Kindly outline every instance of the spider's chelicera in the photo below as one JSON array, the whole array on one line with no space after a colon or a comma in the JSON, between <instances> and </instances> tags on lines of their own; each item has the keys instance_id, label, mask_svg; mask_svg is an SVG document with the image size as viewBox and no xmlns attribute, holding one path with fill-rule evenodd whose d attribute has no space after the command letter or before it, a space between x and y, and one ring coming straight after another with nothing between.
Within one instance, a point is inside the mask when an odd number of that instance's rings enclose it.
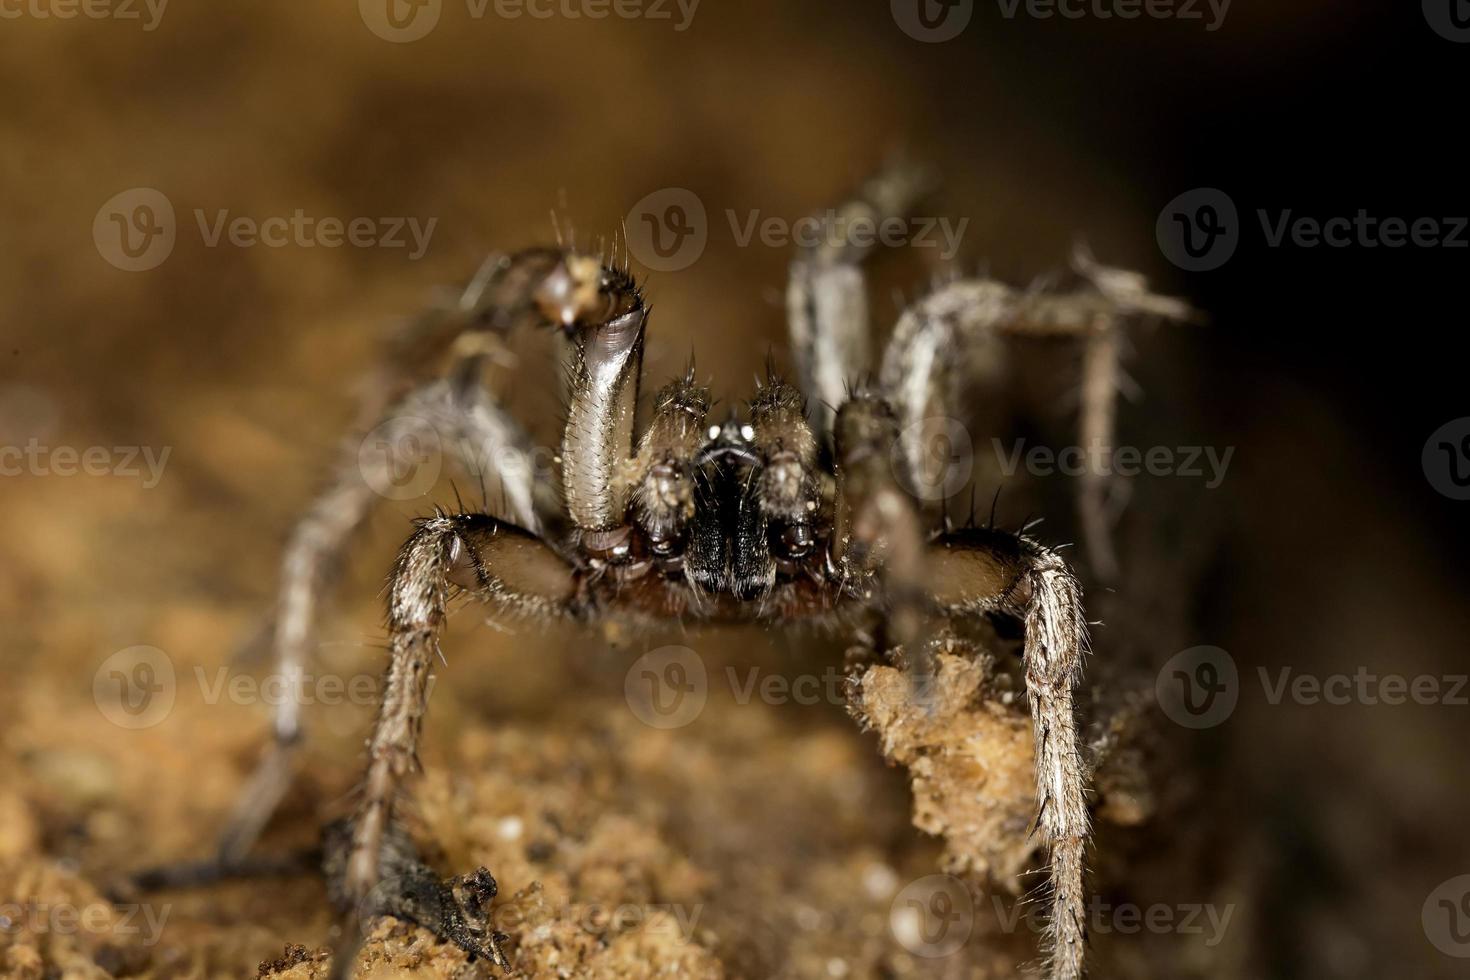
<instances>
[{"instance_id":1,"label":"spider's chelicera","mask_svg":"<svg viewBox=\"0 0 1470 980\"><path fill-rule=\"evenodd\" d=\"M390 572L387 619L390 662L357 813L330 836L328 864L334 895L350 908L412 917L506 967L498 934L465 925L494 891L493 879L447 886L429 902L379 895L383 880L412 866L396 816L416 760L431 671L450 600L462 593L505 612L533 618L815 622L874 635L878 649L922 671L930 641L947 624L994 615L1023 623L1025 682L1034 725L1039 829L1050 850L1049 971L1056 980L1081 976L1084 944L1084 850L1089 830L1086 768L1079 750L1072 700L1089 642L1077 578L1054 551L1025 534L950 525L930 493L922 434L927 420L964 418L960 401L966 352L999 335L1065 336L1082 339L1111 399L1118 329L1129 315L1182 316L1182 304L1150 294L1139 277L1078 260L1079 286L1069 291L1019 291L986 278L958 278L937 287L902 314L876 365L870 362L870 328L859 246L834 239L800 253L792 267L786 300L797 379L794 385L767 371L741 414L713 415L709 392L690 370L656 391L646 425L635 425L649 306L627 270L567 248L537 249L491 259L456 301L427 313L409 334L364 421L392 426L399 418L432 418L450 447L475 446L475 461L507 457L490 449L530 451L529 438L481 382L488 339L529 324L562 332L570 344L570 381L558 488L536 483L528 466L499 472L507 513L442 513L420 520ZM375 500L353 454L294 533L287 550L273 642L287 678L301 677L316 608L347 542ZM222 845L223 862L239 862L285 791L300 730L297 705L287 698L276 721L276 747L257 774ZM893 170L871 181L836 216L881 221L908 211L921 184L912 170ZM335 970L349 971L356 939L340 947ZM1098 499L1082 500L1084 535L1097 517ZM1104 419L1101 435L1110 438L1111 408L1083 406Z\"/></svg>"}]
</instances>

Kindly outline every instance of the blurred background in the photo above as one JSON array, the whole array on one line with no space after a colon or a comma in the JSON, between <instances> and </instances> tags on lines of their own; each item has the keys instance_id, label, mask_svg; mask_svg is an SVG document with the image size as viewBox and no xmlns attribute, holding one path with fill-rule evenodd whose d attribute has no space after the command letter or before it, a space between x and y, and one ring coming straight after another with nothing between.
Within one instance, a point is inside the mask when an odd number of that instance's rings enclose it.
<instances>
[{"instance_id":1,"label":"blurred background","mask_svg":"<svg viewBox=\"0 0 1470 980\"><path fill-rule=\"evenodd\" d=\"M150 903L170 916L150 943L120 929L28 928L14 909L100 906L110 880L140 865L205 855L264 742L269 709L258 695L210 695L216 680L268 674L235 654L271 602L284 535L318 488L387 333L497 250L556 240L609 241L677 188L705 210L698 256L651 275L650 383L678 370L692 350L719 397L738 402L770 350L785 364L782 292L791 247L739 234L753 215L790 221L834 203L897 151L932 163L944 180L926 213L966 221L952 266L1023 284L1063 269L1075 241L1206 311L1207 323L1134 332L1129 367L1140 391L1119 410L1120 444L1234 450L1223 481L1140 475L1119 528L1125 574L1096 597L1094 739L1134 705L1146 807L1099 827L1098 890L1114 904L1173 910L1173 927L1095 930L1099 977L1463 977L1470 952L1470 864L1463 757L1467 724L1464 471L1470 459L1455 290L1470 236L1453 103L1469 59L1461 0L1348 8L1321 0L1160 6L1128 19L1124 0L1066 4L864 2L424 3L17 3L0 4L0 187L0 451L0 740L0 974L19 976L247 976L293 941L315 949L329 934L322 886L309 878L229 884ZM910 826L907 782L835 705L739 705L718 697L677 739L638 723L621 696L625 670L654 641L457 623L429 725L422 822L446 869L486 861L509 895L537 880L570 901L684 904L707 912L686 957L615 942L580 954L580 975L802 976L1008 976L1034 956L1034 936L975 934L956 957L916 956L886 924L893 893L935 868L937 848ZM380 579L411 518L454 498L446 481L428 495L386 504L353 557L322 632L324 672L376 676ZM354 783L372 703L353 699L309 712L310 763L266 843L298 845ZM1010 437L1063 446L1075 426L1076 351L1019 352L1004 391ZM163 715L124 725L100 693L110 656L141 646L161 650L180 679ZM842 643L748 632L689 639L713 670L840 664ZM1179 653L1218 647L1234 710L1196 729L1155 705ZM1284 215L1324 220L1431 219L1442 243L1390 245L1357 230L1340 247L1272 237ZM509 402L549 444L556 432L556 364L533 344L503 372ZM1000 498L1004 523L1045 512L1047 540L1071 541L1071 479L1036 475ZM1202 211L1197 188L1218 189L1235 209L1233 246L1190 261L1162 230ZM947 263L912 246L876 271L873 309L882 326ZM295 216L369 221L362 246L291 234L278 246L228 231ZM1385 676L1431 679L1426 698L1386 704ZM1219 934L1178 925L1192 906L1233 911ZM1348 676L1341 704L1278 685Z\"/></svg>"}]
</instances>

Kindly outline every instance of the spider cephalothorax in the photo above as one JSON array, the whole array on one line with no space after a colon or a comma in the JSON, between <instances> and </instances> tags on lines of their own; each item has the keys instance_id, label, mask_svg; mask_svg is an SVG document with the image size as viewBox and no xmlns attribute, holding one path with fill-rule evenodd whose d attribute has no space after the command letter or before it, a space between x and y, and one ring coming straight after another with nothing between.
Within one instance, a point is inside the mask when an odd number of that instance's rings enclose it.
<instances>
[{"instance_id":1,"label":"spider cephalothorax","mask_svg":"<svg viewBox=\"0 0 1470 980\"><path fill-rule=\"evenodd\" d=\"M506 513L443 513L421 520L396 561L387 588L389 665L358 812L339 832L332 864L335 896L361 909L384 877L385 862L403 864L395 818L416 753L438 639L452 597L462 593L500 610L541 619L748 620L779 624L805 619L836 628L862 626L880 650L922 671L929 645L947 625L995 615L1023 624L1025 678L1035 737L1037 826L1051 854L1048 941L1052 978L1080 976L1084 943L1083 852L1088 833L1087 774L1079 748L1072 698L1088 647L1078 581L1058 554L1032 538L991 528L953 529L926 485L919 434L928 420L962 418L965 353L999 335L1074 337L1086 343L1085 426L1093 438L1109 439L1118 330L1129 315L1183 316L1183 304L1149 294L1141 278L1078 258L1079 286L1069 291L1017 291L987 278L957 278L938 287L902 314L877 364L871 362L866 292L859 265L868 248L834 238L800 253L792 267L787 304L798 385L768 372L742 411L712 417L710 396L692 370L656 391L644 426L636 423L648 305L627 270L565 248L538 249L490 259L455 302L429 312L407 336L363 422L391 426L400 418L432 419L473 472L479 462L527 453L530 439L480 381L487 339L526 325L563 332L570 352L567 414L561 440L559 493L535 482L527 466L500 471ZM332 568L374 501L355 454L298 528L287 551L274 642L287 679L301 675L316 607ZM258 773L222 846L222 861L236 861L254 840L288 784L299 709L288 698L277 717L276 748ZM873 179L833 220L879 222L908 210L921 182L907 169ZM1093 552L1107 555L1099 486L1084 483L1080 515ZM335 965L344 973L358 933L353 922ZM505 964L493 934L484 952Z\"/></svg>"}]
</instances>

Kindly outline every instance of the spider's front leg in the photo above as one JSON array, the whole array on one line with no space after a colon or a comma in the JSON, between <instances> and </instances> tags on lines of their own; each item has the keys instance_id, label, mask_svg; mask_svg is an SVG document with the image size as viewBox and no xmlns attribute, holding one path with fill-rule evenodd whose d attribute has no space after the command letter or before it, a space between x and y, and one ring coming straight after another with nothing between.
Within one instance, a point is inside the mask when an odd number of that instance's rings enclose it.
<instances>
[{"instance_id":1,"label":"spider's front leg","mask_svg":"<svg viewBox=\"0 0 1470 980\"><path fill-rule=\"evenodd\" d=\"M1039 823L1050 850L1050 909L1046 935L1052 980L1073 980L1081 976L1085 942L1084 854L1089 824L1086 797L1088 773L1080 754L1072 691L1080 679L1088 642L1079 584L1066 563L1054 552L1027 537L991 530L969 529L928 538L913 501L900 489L894 471L902 469L896 415L885 399L861 390L838 411L836 426L839 498L832 557L847 578L858 582L860 594L883 613L888 647L901 646L921 684L931 678L929 631L936 622L997 613L1017 617L1025 623L1024 656L1027 693L1032 718Z\"/></svg>"},{"instance_id":2,"label":"spider's front leg","mask_svg":"<svg viewBox=\"0 0 1470 980\"><path fill-rule=\"evenodd\" d=\"M1014 616L1024 623L1024 663L1027 696L1032 720L1038 807L1037 823L1050 850L1049 901L1046 936L1052 980L1075 980L1082 975L1086 938L1084 874L1089 822L1086 794L1090 775L1082 757L1074 709L1073 691L1081 679L1089 644L1080 586L1067 563L1052 550L1026 536L990 529L973 528L943 535L929 546L926 556L926 576L932 606L946 618L959 619L995 614Z\"/></svg>"},{"instance_id":3,"label":"spider's front leg","mask_svg":"<svg viewBox=\"0 0 1470 980\"><path fill-rule=\"evenodd\" d=\"M1187 320L1194 315L1186 302L1152 293L1142 275L1099 265L1084 249L1073 256L1073 271L1082 283L1072 292L1020 291L989 278L963 278L944 284L908 307L898 321L882 358L879 378L898 415L901 433L900 460L907 486L926 486L925 421L958 417L960 369L968 353L1007 337L1078 339L1085 347L1081 404L1081 442L1090 451L1107 451L1113 442L1116 396L1123 377L1119 361L1125 323L1139 319ZM1116 577L1119 566L1112 543L1109 497L1113 486L1106 474L1090 468L1082 479L1076 504L1089 563L1102 581Z\"/></svg>"},{"instance_id":4,"label":"spider's front leg","mask_svg":"<svg viewBox=\"0 0 1470 980\"><path fill-rule=\"evenodd\" d=\"M844 581L856 586L860 595L884 611L884 648L901 647L911 661L912 675L922 682L930 673L923 633L926 625L923 568L926 535L912 498L898 485L892 461L898 439L897 418L887 400L864 388L843 404L836 415L834 435L838 486L831 556Z\"/></svg>"},{"instance_id":5,"label":"spider's front leg","mask_svg":"<svg viewBox=\"0 0 1470 980\"><path fill-rule=\"evenodd\" d=\"M536 535L482 514L442 515L423 521L399 554L387 590L390 663L384 686L383 704L371 738L362 799L353 818L338 896L359 908L380 881L399 795L417 764L417 745L427 704L427 683L451 589L456 586L485 602L523 616L545 619L585 612L584 569L627 568L635 545L627 514L640 478L639 459L633 456L634 422L647 308L629 275L589 257L565 252L541 288L574 345L571 400L562 447L563 489L581 561L575 566ZM334 975L347 976L361 937L354 918L347 918L334 962ZM662 414L699 410L699 399L679 396L662 403ZM657 428L677 442L689 426Z\"/></svg>"},{"instance_id":6,"label":"spider's front leg","mask_svg":"<svg viewBox=\"0 0 1470 980\"><path fill-rule=\"evenodd\" d=\"M1032 719L1038 808L1037 823L1050 850L1050 908L1046 934L1051 980L1074 980L1081 976L1085 943L1084 853L1089 831L1086 791L1089 775L1080 751L1072 697L1089 647L1079 584L1066 563L1053 551L1024 536L981 528L948 533L927 541L913 504L899 491L887 469L896 434L891 412L880 399L862 395L846 403L837 418L840 489L837 562L859 581L866 571L877 584L868 597L883 613L888 646L901 646L921 684L931 679L930 632L936 622L1002 613L1024 622L1024 660L1027 695Z\"/></svg>"},{"instance_id":7,"label":"spider's front leg","mask_svg":"<svg viewBox=\"0 0 1470 980\"><path fill-rule=\"evenodd\" d=\"M418 768L417 750L428 699L428 678L435 658L439 656L439 638L452 592L458 589L512 614L547 620L574 612L577 589L576 570L535 535L484 514L458 514L424 519L400 552L390 578L388 593L389 662L380 712L368 745L369 760L360 802L350 823L350 836L341 861L341 880L332 889L344 907L343 933L334 958L334 976L348 977L360 938L356 917L380 882L397 831L395 813L407 780Z\"/></svg>"},{"instance_id":8,"label":"spider's front leg","mask_svg":"<svg viewBox=\"0 0 1470 980\"><path fill-rule=\"evenodd\" d=\"M300 697L319 609L354 538L381 499L376 488L395 485L396 475L417 465L412 453L425 420L431 424L453 460L472 478L498 477L514 521L537 532L552 506L544 487L535 483L529 463L530 437L479 382L487 345L522 323L561 326L593 299L559 250L534 249L507 256L493 256L453 301L430 308L397 334L373 382L357 428L343 440L326 486L291 532L282 561L277 606L268 634L286 696L277 704L270 747L246 786L220 840L217 859L224 866L239 865L289 789L302 732ZM358 452L365 432L376 433L385 452L375 457ZM497 465L487 474L490 465L520 459L522 466Z\"/></svg>"},{"instance_id":9,"label":"spider's front leg","mask_svg":"<svg viewBox=\"0 0 1470 980\"><path fill-rule=\"evenodd\" d=\"M855 196L830 211L822 224L822 240L799 251L790 269L786 293L788 328L802 392L806 396L817 441L830 447L835 413L846 398L849 385L870 369L870 314L861 263L876 249L874 232L894 219L907 215L932 182L932 176L915 166L900 164L888 167L866 182Z\"/></svg>"}]
</instances>

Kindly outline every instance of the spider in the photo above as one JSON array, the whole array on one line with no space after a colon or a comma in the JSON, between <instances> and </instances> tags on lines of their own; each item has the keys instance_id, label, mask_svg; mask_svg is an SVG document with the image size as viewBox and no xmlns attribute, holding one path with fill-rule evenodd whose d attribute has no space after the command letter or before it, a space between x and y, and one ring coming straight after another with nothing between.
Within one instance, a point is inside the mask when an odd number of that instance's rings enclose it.
<instances>
[{"instance_id":1,"label":"spider","mask_svg":"<svg viewBox=\"0 0 1470 980\"><path fill-rule=\"evenodd\" d=\"M428 681L452 600L465 595L501 612L535 619L789 623L804 620L839 631L871 630L875 647L922 676L931 641L948 624L996 616L1022 624L1025 686L1034 732L1038 827L1049 850L1049 916L1043 943L1052 980L1078 978L1085 962L1084 853L1089 837L1088 784L1072 703L1089 644L1079 580L1057 551L1026 533L951 525L926 487L925 422L959 417L964 354L996 336L1070 337L1085 343L1083 429L1092 439L1110 440L1119 330L1129 317L1184 317L1184 304L1150 293L1140 276L1099 266L1079 251L1077 288L1017 290L985 277L943 281L902 313L876 365L871 362L869 314L861 263L871 248L833 234L797 253L785 297L797 383L767 371L741 415L712 416L710 393L690 370L657 390L645 425L636 422L649 304L626 266L561 245L493 256L455 300L427 312L403 337L363 416L364 426L426 417L454 435L445 444L495 450L477 458L513 459L530 451L530 438L481 381L497 340L519 326L554 331L566 338L570 369L558 488L534 481L529 467L502 468L506 514L443 510L420 520L396 558L387 585L387 672L356 813L328 833L327 862L334 897L346 907L405 915L509 969L498 934L467 925L496 890L487 872L374 901L387 875L424 876L399 825L428 702ZM317 608L352 537L376 500L352 439L328 486L295 530L286 549L272 641L286 680L301 680ZM298 704L286 697L275 720L273 747L252 779L220 846L221 865L239 865L288 787L301 730ZM909 212L928 180L915 169L895 166L872 179L828 220L880 222ZM1083 533L1107 573L1105 486L1091 480L1080 491ZM350 921L333 964L338 976L349 973L361 931ZM378 465L399 466L392 449Z\"/></svg>"}]
</instances>

